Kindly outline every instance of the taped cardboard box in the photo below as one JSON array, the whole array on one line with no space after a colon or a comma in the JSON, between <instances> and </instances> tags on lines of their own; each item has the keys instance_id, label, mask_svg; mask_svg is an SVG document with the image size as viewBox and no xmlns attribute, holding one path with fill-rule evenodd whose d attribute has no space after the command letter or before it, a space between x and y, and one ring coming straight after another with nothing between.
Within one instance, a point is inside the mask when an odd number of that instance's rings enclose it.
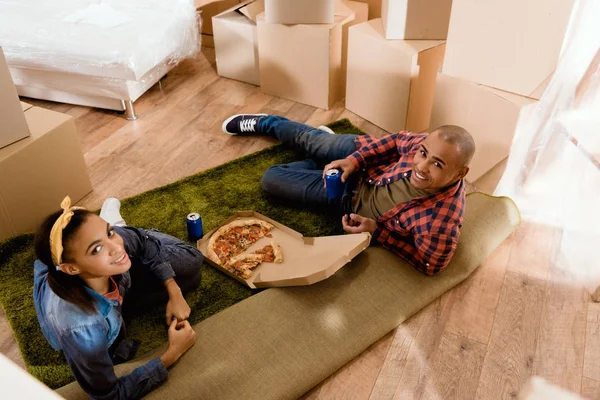
<instances>
[{"instance_id":1,"label":"taped cardboard box","mask_svg":"<svg viewBox=\"0 0 600 400\"><path fill-rule=\"evenodd\" d=\"M341 100L345 95L343 60L344 34L344 27L355 19L355 14L350 7L336 7L335 24L290 25L276 24L267 24L263 13L257 17L260 63L259 61L261 89L265 93L327 110L337 101Z\"/></svg>"},{"instance_id":2,"label":"taped cardboard box","mask_svg":"<svg viewBox=\"0 0 600 400\"><path fill-rule=\"evenodd\" d=\"M539 99L548 83L556 66L569 20L574 0L547 1L543 0L512 0L500 1L454 0L450 22L446 55L443 70L444 74L465 79L470 81L521 95Z\"/></svg>"},{"instance_id":3,"label":"taped cardboard box","mask_svg":"<svg viewBox=\"0 0 600 400\"><path fill-rule=\"evenodd\" d=\"M13 143L30 136L29 130L19 99L16 88L13 83L5 57L1 47L0 48L0 148L7 146Z\"/></svg>"},{"instance_id":4,"label":"taped cardboard box","mask_svg":"<svg viewBox=\"0 0 600 400\"><path fill-rule=\"evenodd\" d=\"M354 26L350 30L348 53L348 69L346 91L346 108L374 124L389 132L408 130L414 132L421 132L428 129L430 120L437 72L443 61L444 53L444 41L420 41L386 40L383 35L382 19L376 19Z\"/></svg>"},{"instance_id":5,"label":"taped cardboard box","mask_svg":"<svg viewBox=\"0 0 600 400\"><path fill-rule=\"evenodd\" d=\"M425 40L445 40L447 37L450 16L453 0L382 0L381 15L383 23L386 39Z\"/></svg>"},{"instance_id":6,"label":"taped cardboard box","mask_svg":"<svg viewBox=\"0 0 600 400\"><path fill-rule=\"evenodd\" d=\"M23 233L34 231L46 216L60 208L60 202L68 194L74 203L80 200L91 191L92 187L77 134L73 118L67 115L25 104L22 106L31 136L17 142L0 150L0 240Z\"/></svg>"},{"instance_id":7,"label":"taped cardboard box","mask_svg":"<svg viewBox=\"0 0 600 400\"><path fill-rule=\"evenodd\" d=\"M271 24L330 24L334 23L334 0L265 0L265 22Z\"/></svg>"},{"instance_id":8,"label":"taped cardboard box","mask_svg":"<svg viewBox=\"0 0 600 400\"><path fill-rule=\"evenodd\" d=\"M280 246L283 254L283 263L261 263L254 271L250 278L244 279L206 258L207 262L228 275L252 288L299 286L310 285L328 278L368 247L370 243L371 235L367 233L310 238L306 238L299 233L265 216L253 211L238 211L220 225L206 234L196 245L203 254L207 254L208 244L212 236L220 227L237 220L259 219L274 225L274 229L270 232L272 238L264 237L247 249L243 254L249 254L267 245L272 241Z\"/></svg>"},{"instance_id":9,"label":"taped cardboard box","mask_svg":"<svg viewBox=\"0 0 600 400\"><path fill-rule=\"evenodd\" d=\"M264 0L250 0L242 3L213 17L213 26L217 73L221 76L260 86L260 81L258 45L257 35L256 16L264 11Z\"/></svg>"},{"instance_id":10,"label":"taped cardboard box","mask_svg":"<svg viewBox=\"0 0 600 400\"><path fill-rule=\"evenodd\" d=\"M470 171L467 176L468 181L475 181L498 164L509 155L517 122L521 113L529 106L534 106L537 102L532 99L448 76L440 73L437 78L431 121L430 131L442 125L457 125L466 129L473 136L476 146L476 151L470 165Z\"/></svg>"}]
</instances>

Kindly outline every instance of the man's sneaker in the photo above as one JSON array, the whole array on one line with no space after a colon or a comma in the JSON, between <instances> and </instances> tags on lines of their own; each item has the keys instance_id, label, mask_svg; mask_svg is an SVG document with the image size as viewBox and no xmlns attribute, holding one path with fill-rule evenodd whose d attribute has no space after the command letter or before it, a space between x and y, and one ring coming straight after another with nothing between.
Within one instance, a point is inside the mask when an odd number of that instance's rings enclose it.
<instances>
[{"instance_id":1,"label":"man's sneaker","mask_svg":"<svg viewBox=\"0 0 600 400\"><path fill-rule=\"evenodd\" d=\"M318 129L324 131L330 134L335 134L335 132L330 128L324 125L322 125L317 128Z\"/></svg>"},{"instance_id":2,"label":"man's sneaker","mask_svg":"<svg viewBox=\"0 0 600 400\"><path fill-rule=\"evenodd\" d=\"M260 120L267 116L267 114L238 114L230 117L223 122L222 127L223 132L232 135L249 135L257 133L258 124Z\"/></svg>"}]
</instances>

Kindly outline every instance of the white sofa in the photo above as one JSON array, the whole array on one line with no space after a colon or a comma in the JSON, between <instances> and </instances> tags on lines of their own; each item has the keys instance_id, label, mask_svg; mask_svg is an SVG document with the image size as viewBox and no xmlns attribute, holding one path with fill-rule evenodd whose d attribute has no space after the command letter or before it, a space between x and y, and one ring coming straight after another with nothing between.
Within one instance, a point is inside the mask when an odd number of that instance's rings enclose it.
<instances>
[{"instance_id":1,"label":"white sofa","mask_svg":"<svg viewBox=\"0 0 600 400\"><path fill-rule=\"evenodd\" d=\"M200 47L198 23L193 0L53 0L0 0L0 45L4 50L11 73L20 96L125 111L129 119L136 118L132 103L155 84L178 62L197 53Z\"/></svg>"}]
</instances>

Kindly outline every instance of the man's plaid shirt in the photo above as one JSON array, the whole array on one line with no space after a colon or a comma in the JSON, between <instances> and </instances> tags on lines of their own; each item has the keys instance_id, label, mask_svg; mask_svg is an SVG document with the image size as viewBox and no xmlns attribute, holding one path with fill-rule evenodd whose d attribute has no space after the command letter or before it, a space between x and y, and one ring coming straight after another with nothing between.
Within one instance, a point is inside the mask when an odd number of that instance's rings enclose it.
<instances>
[{"instance_id":1,"label":"man's plaid shirt","mask_svg":"<svg viewBox=\"0 0 600 400\"><path fill-rule=\"evenodd\" d=\"M382 245L408 261L418 270L428 275L435 275L447 266L457 247L465 204L465 193L464 184L462 180L438 193L399 204L377 220L377 228L372 237ZM426 135L401 132L378 139L367 135L359 136L356 140L357 151L348 157L354 164L358 171L362 170L364 175L363 184L386 185L401 179L411 177L413 158Z\"/></svg>"}]
</instances>

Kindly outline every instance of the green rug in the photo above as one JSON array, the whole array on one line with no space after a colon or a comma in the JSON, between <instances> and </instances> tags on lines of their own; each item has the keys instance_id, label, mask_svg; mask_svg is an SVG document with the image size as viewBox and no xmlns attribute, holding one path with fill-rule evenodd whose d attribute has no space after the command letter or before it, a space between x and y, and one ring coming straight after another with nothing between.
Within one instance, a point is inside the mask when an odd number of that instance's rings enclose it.
<instances>
[{"instance_id":1,"label":"green rug","mask_svg":"<svg viewBox=\"0 0 600 400\"><path fill-rule=\"evenodd\" d=\"M282 206L268 201L260 187L261 176L269 166L299 160L304 155L277 145L267 149L233 161L174 183L122 201L122 215L129 225L147 228L155 228L179 238L187 239L185 217L189 212L199 212L202 217L205 231L209 231L234 212L240 210L254 210L278 221L307 236L319 236L335 234L336 221L332 217L321 213ZM13 331L25 362L30 373L51 388L57 388L74 380L63 357L49 346L42 334L38 324L32 299L34 250L32 234L15 237L0 243L0 302ZM194 324L252 295L252 290L205 264L200 288L186 297L192 311L190 322ZM164 307L154 309L127 321L128 337L141 341L140 355L166 342L167 332L164 323ZM337 133L363 134L345 118L329 125Z\"/></svg>"}]
</instances>

